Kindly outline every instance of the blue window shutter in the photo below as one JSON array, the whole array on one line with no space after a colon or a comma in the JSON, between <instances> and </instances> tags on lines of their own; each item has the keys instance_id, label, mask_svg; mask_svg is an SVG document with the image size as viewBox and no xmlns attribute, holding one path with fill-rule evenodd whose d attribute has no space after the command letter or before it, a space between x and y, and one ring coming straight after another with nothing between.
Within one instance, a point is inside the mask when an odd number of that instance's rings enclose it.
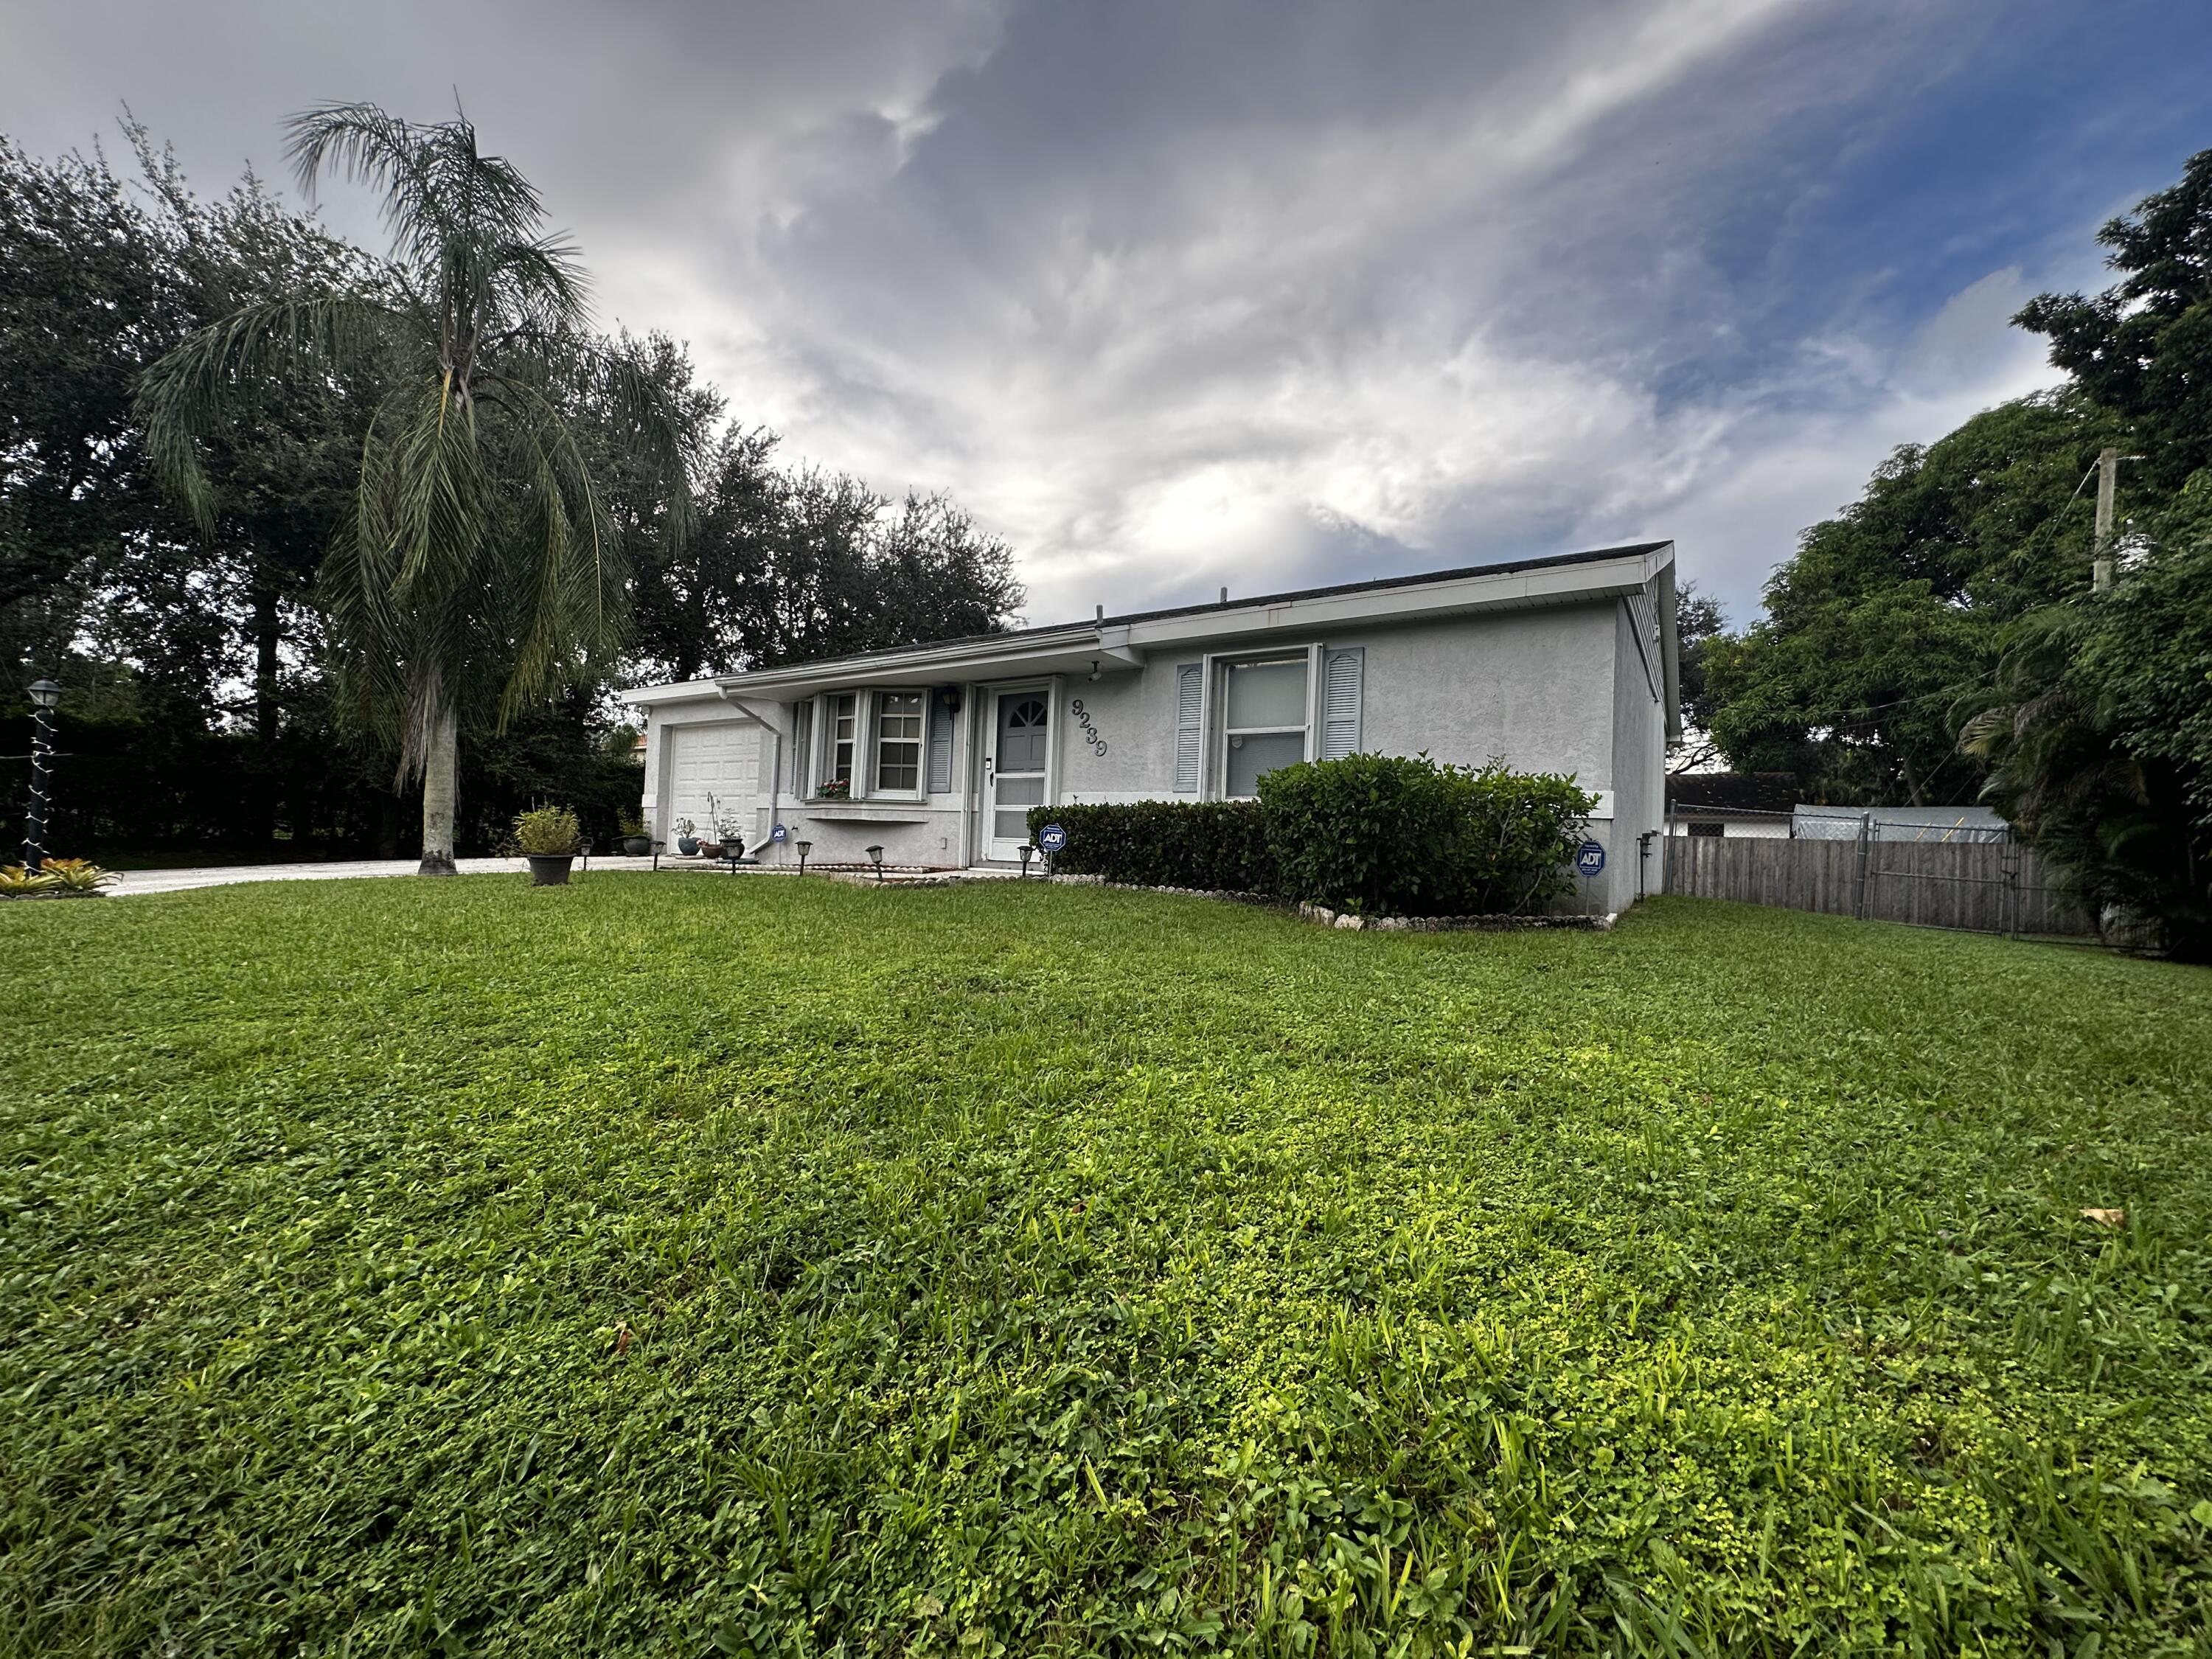
<instances>
[{"instance_id":1,"label":"blue window shutter","mask_svg":"<svg viewBox=\"0 0 2212 1659\"><path fill-rule=\"evenodd\" d=\"M952 789L953 717L946 708L944 696L933 693L930 698L927 760L927 793L945 793Z\"/></svg>"},{"instance_id":2,"label":"blue window shutter","mask_svg":"<svg viewBox=\"0 0 2212 1659\"><path fill-rule=\"evenodd\" d=\"M1324 669L1322 732L1319 758L1328 760L1343 758L1359 750L1362 734L1362 683L1364 669L1364 649L1350 648L1327 652Z\"/></svg>"},{"instance_id":3,"label":"blue window shutter","mask_svg":"<svg viewBox=\"0 0 2212 1659\"><path fill-rule=\"evenodd\" d=\"M1174 793L1194 794L1199 792L1200 773L1203 665L1194 663L1177 665L1178 696Z\"/></svg>"}]
</instances>

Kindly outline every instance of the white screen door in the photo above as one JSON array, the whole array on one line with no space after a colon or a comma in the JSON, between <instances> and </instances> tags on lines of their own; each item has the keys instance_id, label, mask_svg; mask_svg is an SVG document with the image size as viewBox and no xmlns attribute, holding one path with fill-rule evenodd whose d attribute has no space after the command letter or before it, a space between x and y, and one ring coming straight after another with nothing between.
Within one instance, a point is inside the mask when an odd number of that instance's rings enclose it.
<instances>
[{"instance_id":1,"label":"white screen door","mask_svg":"<svg viewBox=\"0 0 2212 1659\"><path fill-rule=\"evenodd\" d=\"M988 856L994 860L1015 860L1021 846L1028 841L1027 810L1045 801L1049 698L1044 690L996 692L990 773L986 787L990 817L988 839Z\"/></svg>"}]
</instances>

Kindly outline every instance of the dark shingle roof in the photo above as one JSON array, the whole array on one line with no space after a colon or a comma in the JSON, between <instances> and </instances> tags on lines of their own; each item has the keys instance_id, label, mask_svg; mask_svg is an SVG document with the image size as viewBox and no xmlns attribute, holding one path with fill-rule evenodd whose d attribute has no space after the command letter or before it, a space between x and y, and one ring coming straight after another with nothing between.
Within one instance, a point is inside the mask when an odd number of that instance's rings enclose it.
<instances>
[{"instance_id":1,"label":"dark shingle roof","mask_svg":"<svg viewBox=\"0 0 2212 1659\"><path fill-rule=\"evenodd\" d=\"M862 662L922 649L978 645L1030 637L1039 638L1105 625L1121 625L1426 584L1470 577L1579 564L1648 554L1669 544L1662 540L1559 555L1546 556L1281 592L1233 598L1229 600L1109 616L1099 621L1079 621L997 633L924 641L846 655L777 665L778 670L808 669Z\"/></svg>"},{"instance_id":2,"label":"dark shingle roof","mask_svg":"<svg viewBox=\"0 0 2212 1659\"><path fill-rule=\"evenodd\" d=\"M1669 807L1684 811L1793 812L1799 789L1795 775L1784 772L1741 773L1687 773L1667 779L1667 798Z\"/></svg>"}]
</instances>

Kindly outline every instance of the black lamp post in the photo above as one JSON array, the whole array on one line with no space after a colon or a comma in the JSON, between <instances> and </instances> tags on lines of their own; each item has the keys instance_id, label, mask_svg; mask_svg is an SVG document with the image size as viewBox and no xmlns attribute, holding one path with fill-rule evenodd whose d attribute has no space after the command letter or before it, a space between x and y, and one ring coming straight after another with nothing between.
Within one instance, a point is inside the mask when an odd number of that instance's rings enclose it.
<instances>
[{"instance_id":1,"label":"black lamp post","mask_svg":"<svg viewBox=\"0 0 2212 1659\"><path fill-rule=\"evenodd\" d=\"M798 840L793 843L799 855L799 874L804 875L807 860L811 849L812 842L809 840Z\"/></svg>"},{"instance_id":2,"label":"black lamp post","mask_svg":"<svg viewBox=\"0 0 2212 1659\"><path fill-rule=\"evenodd\" d=\"M49 807L47 779L53 748L52 715L63 688L49 679L40 678L26 688L33 709L31 757L32 771L27 818L25 865L32 871L41 869L46 857L45 838Z\"/></svg>"},{"instance_id":3,"label":"black lamp post","mask_svg":"<svg viewBox=\"0 0 2212 1659\"><path fill-rule=\"evenodd\" d=\"M875 869L878 885L884 882L883 847L879 844L869 846L866 851Z\"/></svg>"},{"instance_id":4,"label":"black lamp post","mask_svg":"<svg viewBox=\"0 0 2212 1659\"><path fill-rule=\"evenodd\" d=\"M1025 879L1030 860L1036 850L1032 844L1024 842L1018 848L1018 855L1020 861L1020 878Z\"/></svg>"}]
</instances>

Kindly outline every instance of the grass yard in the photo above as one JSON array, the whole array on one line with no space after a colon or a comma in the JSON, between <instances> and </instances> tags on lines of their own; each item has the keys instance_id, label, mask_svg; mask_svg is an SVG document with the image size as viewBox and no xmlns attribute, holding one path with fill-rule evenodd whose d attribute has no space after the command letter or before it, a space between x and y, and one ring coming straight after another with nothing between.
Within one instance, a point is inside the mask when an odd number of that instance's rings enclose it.
<instances>
[{"instance_id":1,"label":"grass yard","mask_svg":"<svg viewBox=\"0 0 2212 1659\"><path fill-rule=\"evenodd\" d=\"M0 1643L16 1654L1822 1653L2184 1655L2212 1646L2212 975L2071 950L1680 901L1653 902L1611 934L1350 935L1208 902L1036 885L876 892L808 881L596 876L568 890L499 878L278 885L0 908L0 992L15 1017L0 1075Z\"/></svg>"}]
</instances>

